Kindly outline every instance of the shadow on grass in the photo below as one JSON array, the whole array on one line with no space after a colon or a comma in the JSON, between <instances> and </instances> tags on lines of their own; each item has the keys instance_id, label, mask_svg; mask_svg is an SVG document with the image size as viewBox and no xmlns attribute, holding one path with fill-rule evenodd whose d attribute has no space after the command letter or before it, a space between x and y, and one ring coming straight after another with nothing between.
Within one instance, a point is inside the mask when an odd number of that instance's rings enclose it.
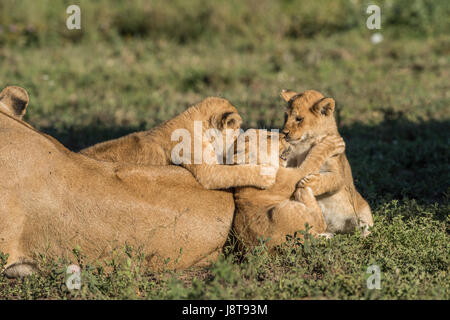
<instances>
[{"instance_id":1,"label":"shadow on grass","mask_svg":"<svg viewBox=\"0 0 450 320\"><path fill-rule=\"evenodd\" d=\"M402 117L397 119L386 119L378 125L370 126L357 123L341 128L341 133L346 141L348 158L352 168L356 186L363 196L368 199L371 204L388 201L394 199L414 199L420 203L438 202L443 200L449 195L450 177L450 147L450 121L422 121L414 122L408 121Z\"/></svg>"},{"instance_id":2,"label":"shadow on grass","mask_svg":"<svg viewBox=\"0 0 450 320\"><path fill-rule=\"evenodd\" d=\"M376 125L369 125L358 123L341 127L340 131L346 141L347 148L346 153L352 168L353 174L357 188L360 192L369 202L373 208L392 199L414 199L419 203L427 203L448 201L450 174L450 121L409 121L400 113L394 113L387 110L383 121ZM71 150L76 151L99 142L120 137L129 133L145 129L145 124L123 127L112 127L100 122L93 125L82 127L69 127L58 129L53 127L41 128L41 130L55 137Z\"/></svg>"},{"instance_id":3,"label":"shadow on grass","mask_svg":"<svg viewBox=\"0 0 450 320\"><path fill-rule=\"evenodd\" d=\"M70 150L77 152L80 150L95 144L101 142L121 137L134 132L145 130L145 122L138 125L122 126L111 126L100 121L96 123L86 126L75 126L53 127L43 127L39 128L41 131L54 137Z\"/></svg>"}]
</instances>

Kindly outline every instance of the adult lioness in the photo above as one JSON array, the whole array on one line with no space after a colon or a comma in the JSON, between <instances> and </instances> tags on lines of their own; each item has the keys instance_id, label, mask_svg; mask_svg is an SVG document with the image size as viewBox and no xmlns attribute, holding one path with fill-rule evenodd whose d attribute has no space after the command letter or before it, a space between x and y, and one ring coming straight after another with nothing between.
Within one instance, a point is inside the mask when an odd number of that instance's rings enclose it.
<instances>
[{"instance_id":1,"label":"adult lioness","mask_svg":"<svg viewBox=\"0 0 450 320\"><path fill-rule=\"evenodd\" d=\"M285 168L291 152L291 146L285 142L283 135L279 136L275 133L270 133L279 143L279 152L271 153L270 157L281 157L273 160L279 161L280 166L275 184L266 190L261 190L249 187L235 189L235 198L236 210L233 224L238 240L247 247L251 247L257 243L259 239L267 240L266 244L270 250L285 241L287 235L291 235L300 230L304 230L306 222L312 227L310 231L313 235L324 233L326 229L326 224L320 208L310 188L306 188L294 202L293 195L298 181L308 175L319 170L328 159L343 152L345 148L345 142L339 136L328 136L316 142L304 160L298 168ZM249 152L250 148L247 142L244 150L237 150L245 153ZM268 149L273 151L270 145L273 140L267 139ZM255 130L258 135L262 134L262 130Z\"/></svg>"},{"instance_id":2,"label":"adult lioness","mask_svg":"<svg viewBox=\"0 0 450 320\"><path fill-rule=\"evenodd\" d=\"M300 188L296 197L300 199L303 188L310 187L317 199L327 222L327 233L344 233L353 231L357 225L364 228L364 235L368 234L368 227L373 225L373 220L370 208L368 204L357 191L354 185L350 166L344 152L337 157L329 158L319 171L313 172L298 183ZM325 135L339 135L334 115L335 101L331 98L325 97L320 93L311 89L300 94L289 90L284 90L281 94L288 104L285 123L283 130L287 141L294 145L294 154L288 161L288 167L295 166L302 162L315 140Z\"/></svg>"},{"instance_id":3,"label":"adult lioness","mask_svg":"<svg viewBox=\"0 0 450 320\"><path fill-rule=\"evenodd\" d=\"M234 166L204 163L202 154L206 152L211 153L213 158L224 157L228 146L226 142L226 129L239 130L242 120L235 107L225 99L210 97L191 107L172 119L148 131L133 133L124 137L97 144L81 151L81 153L96 159L118 162L123 162L144 165L166 165L175 164L172 154L179 141L173 141L172 136L176 130L184 130L191 141L189 145L192 151L190 157L186 156L190 163L182 160L181 165L192 173L202 186L208 189L223 189L241 186L253 186L261 188L266 188L272 185L275 181L276 170L267 171L261 175L261 166L255 165L242 165ZM211 129L216 129L220 131L224 140L223 147L218 155L210 141L204 139L205 132ZM195 145L196 138L202 143L200 153L197 157L200 163L196 163L195 155L197 151ZM195 122L201 124L202 130L199 132L195 132ZM176 161L181 162L177 154Z\"/></svg>"},{"instance_id":4,"label":"adult lioness","mask_svg":"<svg viewBox=\"0 0 450 320\"><path fill-rule=\"evenodd\" d=\"M215 259L226 241L233 220L234 206L232 194L228 192L204 189L187 170L177 166L141 166L98 161L81 154L72 153L54 139L39 132L19 119L29 101L25 90L9 87L0 93L0 204L0 251L9 255L5 273L10 277L27 275L35 270L34 257L39 253L46 253L50 256L64 256L72 260L72 248L80 247L83 254L91 261L105 257L116 248L122 248L127 244L140 249L145 256L145 266L152 269L167 268L183 268L207 263Z\"/></svg>"}]
</instances>

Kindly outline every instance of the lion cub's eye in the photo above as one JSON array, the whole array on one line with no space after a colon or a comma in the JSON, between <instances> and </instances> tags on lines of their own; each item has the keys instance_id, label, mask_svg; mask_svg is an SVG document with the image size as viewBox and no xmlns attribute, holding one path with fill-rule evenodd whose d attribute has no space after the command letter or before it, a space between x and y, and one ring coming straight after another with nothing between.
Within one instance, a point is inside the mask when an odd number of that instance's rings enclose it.
<instances>
[{"instance_id":1,"label":"lion cub's eye","mask_svg":"<svg viewBox=\"0 0 450 320\"><path fill-rule=\"evenodd\" d=\"M296 122L300 123L303 122L304 118L302 117L298 117L298 116L295 118Z\"/></svg>"}]
</instances>

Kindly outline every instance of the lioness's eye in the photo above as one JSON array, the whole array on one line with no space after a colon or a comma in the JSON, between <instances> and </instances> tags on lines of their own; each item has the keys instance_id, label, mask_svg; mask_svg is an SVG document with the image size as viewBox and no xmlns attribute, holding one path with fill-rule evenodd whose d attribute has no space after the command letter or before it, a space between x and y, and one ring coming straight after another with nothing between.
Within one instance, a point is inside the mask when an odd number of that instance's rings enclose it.
<instances>
[{"instance_id":1,"label":"lioness's eye","mask_svg":"<svg viewBox=\"0 0 450 320\"><path fill-rule=\"evenodd\" d=\"M296 117L296 121L300 123L305 119L301 117Z\"/></svg>"}]
</instances>

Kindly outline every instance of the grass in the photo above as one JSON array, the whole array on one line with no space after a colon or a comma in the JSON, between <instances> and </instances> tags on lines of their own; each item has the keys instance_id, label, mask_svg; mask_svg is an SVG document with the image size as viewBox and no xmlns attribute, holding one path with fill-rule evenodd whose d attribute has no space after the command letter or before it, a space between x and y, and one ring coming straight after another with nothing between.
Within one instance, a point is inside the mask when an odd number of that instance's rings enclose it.
<instances>
[{"instance_id":1,"label":"grass","mask_svg":"<svg viewBox=\"0 0 450 320\"><path fill-rule=\"evenodd\" d=\"M263 243L243 258L226 246L222 259L211 267L177 272L150 273L139 269L141 257L137 248L124 248L125 260L112 257L100 265L83 263L82 253L75 251L82 269L83 287L78 291L68 291L65 285L67 263L41 257L41 273L24 279L10 281L0 274L0 299L294 299L313 298L346 299L450 299L449 252L450 111L449 104L450 38L448 34L448 1L406 1L381 1L383 42L375 45L370 42L371 31L364 28L366 18L364 1L316 2L296 1L259 1L254 6L235 1L219 2L194 1L187 7L179 0L168 6L156 0L151 7L142 0L129 7L122 1L79 2L82 10L82 30L69 32L64 26L66 2L62 1L48 6L42 1L0 2L0 86L19 85L29 90L31 100L26 119L35 127L54 136L72 150L134 131L151 128L207 96L213 95L228 98L239 110L247 127L281 128L283 121L283 104L278 95L282 88L319 90L336 99L340 129L347 143L347 153L358 189L372 206L375 222L372 235L363 241L359 235L339 235L328 241L311 239L299 246L293 238L274 256L268 255ZM369 290L366 285L368 267L374 264L381 268L381 290ZM6 262L6 254L0 254L0 271Z\"/></svg>"}]
</instances>

